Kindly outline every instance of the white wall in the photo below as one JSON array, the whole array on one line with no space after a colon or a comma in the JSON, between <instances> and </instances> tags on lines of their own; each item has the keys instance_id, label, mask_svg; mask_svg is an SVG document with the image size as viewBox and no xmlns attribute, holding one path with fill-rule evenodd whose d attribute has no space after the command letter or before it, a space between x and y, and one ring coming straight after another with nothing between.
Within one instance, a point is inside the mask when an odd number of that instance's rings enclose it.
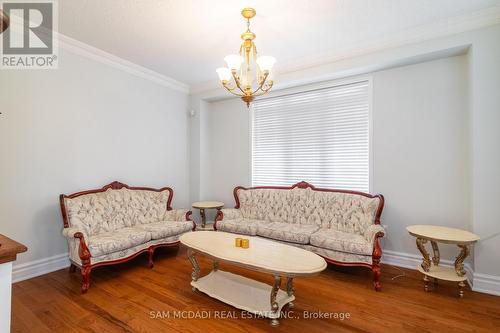
<instances>
[{"instance_id":1,"label":"white wall","mask_svg":"<svg viewBox=\"0 0 500 333\"><path fill-rule=\"evenodd\" d=\"M384 249L407 253L416 253L415 240L406 231L406 226L414 224L437 224L471 230L471 223L469 174L470 172L468 86L468 63L465 55L377 72L373 74L373 192L382 193L387 201L381 222L388 226ZM452 259L457 253L457 247L441 245L443 258Z\"/></svg>"},{"instance_id":2,"label":"white wall","mask_svg":"<svg viewBox=\"0 0 500 333\"><path fill-rule=\"evenodd\" d=\"M229 207L234 207L234 198L232 192L235 186L240 185L246 186L250 184L250 137L249 133L250 119L250 114L245 104L240 99L232 99L225 101L210 103L209 108L206 113L206 118L204 125L207 129L204 137L204 141L209 152L205 165L206 176L202 178L201 182L202 186L201 198L206 200L213 199L222 200Z\"/></svg>"},{"instance_id":3,"label":"white wall","mask_svg":"<svg viewBox=\"0 0 500 333\"><path fill-rule=\"evenodd\" d=\"M472 155L473 167L472 171L473 215L473 230L484 238L475 248L475 270L479 273L478 277L495 281L500 286L500 147L500 25L485 30L476 39L472 47L471 76L472 97L471 101L472 149ZM497 294L500 295L500 288ZM485 284L484 288L488 288Z\"/></svg>"},{"instance_id":4,"label":"white wall","mask_svg":"<svg viewBox=\"0 0 500 333\"><path fill-rule=\"evenodd\" d=\"M49 257L67 252L66 242L61 235L62 223L58 202L58 194L100 187L115 180L132 185L158 187L168 185L174 188L174 207L188 206L188 191L187 110L188 98L186 93L178 92L158 84L62 49L59 55L59 70L22 70L0 71L0 98L1 104L0 127L0 232L28 246L28 252L20 255L16 264Z\"/></svg>"},{"instance_id":5,"label":"white wall","mask_svg":"<svg viewBox=\"0 0 500 333\"><path fill-rule=\"evenodd\" d=\"M249 112L244 104L238 99L209 103L192 97L192 104L195 115L191 120L190 149L191 153L190 176L191 201L206 200L215 200L224 202L226 207L234 207L234 202L232 191L236 185L249 185L250 164ZM211 210L207 212L207 219L214 219L215 212ZM200 221L198 210L193 209L194 218Z\"/></svg>"}]
</instances>

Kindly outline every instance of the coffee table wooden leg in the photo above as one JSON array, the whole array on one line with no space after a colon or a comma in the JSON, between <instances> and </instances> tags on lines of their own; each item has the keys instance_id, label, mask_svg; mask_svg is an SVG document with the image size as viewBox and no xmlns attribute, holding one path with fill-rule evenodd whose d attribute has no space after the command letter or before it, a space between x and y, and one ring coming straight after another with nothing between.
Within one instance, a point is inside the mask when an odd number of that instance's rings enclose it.
<instances>
[{"instance_id":1,"label":"coffee table wooden leg","mask_svg":"<svg viewBox=\"0 0 500 333\"><path fill-rule=\"evenodd\" d=\"M195 256L196 253L191 249L188 249L187 254L190 261L192 265L192 271L191 278L192 276L192 281L197 281L199 276L200 270L200 268ZM192 291L196 291L196 287L192 287Z\"/></svg>"},{"instance_id":2,"label":"coffee table wooden leg","mask_svg":"<svg viewBox=\"0 0 500 333\"><path fill-rule=\"evenodd\" d=\"M273 313L273 314L277 314L279 310L279 306L276 300L277 295L281 285L281 277L279 276L274 276L274 281L270 297L271 309ZM271 323L272 326L278 326L279 322L278 318L272 318Z\"/></svg>"},{"instance_id":3,"label":"coffee table wooden leg","mask_svg":"<svg viewBox=\"0 0 500 333\"><path fill-rule=\"evenodd\" d=\"M286 284L287 292L288 296L294 296L293 278L289 277L288 276ZM293 308L294 307L294 303L293 302L289 302L288 305L289 308Z\"/></svg>"}]
</instances>

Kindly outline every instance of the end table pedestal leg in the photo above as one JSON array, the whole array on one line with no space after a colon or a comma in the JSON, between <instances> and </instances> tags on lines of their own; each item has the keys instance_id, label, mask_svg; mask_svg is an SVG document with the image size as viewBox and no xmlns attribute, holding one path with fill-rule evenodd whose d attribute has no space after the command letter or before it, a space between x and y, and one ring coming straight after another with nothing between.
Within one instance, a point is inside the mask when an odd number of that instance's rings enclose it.
<instances>
[{"instance_id":1,"label":"end table pedestal leg","mask_svg":"<svg viewBox=\"0 0 500 333\"><path fill-rule=\"evenodd\" d=\"M424 275L423 282L424 280L424 289L427 293L429 290L429 282L430 280L427 275Z\"/></svg>"},{"instance_id":2,"label":"end table pedestal leg","mask_svg":"<svg viewBox=\"0 0 500 333\"><path fill-rule=\"evenodd\" d=\"M463 280L458 283L459 289L459 297L462 298L463 298L464 294L464 289L466 285Z\"/></svg>"}]
</instances>

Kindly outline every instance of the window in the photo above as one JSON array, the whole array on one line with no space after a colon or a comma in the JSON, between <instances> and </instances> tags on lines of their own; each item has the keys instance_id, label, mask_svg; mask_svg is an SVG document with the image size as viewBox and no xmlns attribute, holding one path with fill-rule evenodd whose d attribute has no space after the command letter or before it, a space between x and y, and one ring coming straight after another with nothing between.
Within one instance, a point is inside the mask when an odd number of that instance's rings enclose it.
<instances>
[{"instance_id":1,"label":"window","mask_svg":"<svg viewBox=\"0 0 500 333\"><path fill-rule=\"evenodd\" d=\"M253 103L252 135L252 186L270 185L288 186L303 180L320 187L364 191L369 192L369 118L369 81L364 81L258 100Z\"/></svg>"}]
</instances>

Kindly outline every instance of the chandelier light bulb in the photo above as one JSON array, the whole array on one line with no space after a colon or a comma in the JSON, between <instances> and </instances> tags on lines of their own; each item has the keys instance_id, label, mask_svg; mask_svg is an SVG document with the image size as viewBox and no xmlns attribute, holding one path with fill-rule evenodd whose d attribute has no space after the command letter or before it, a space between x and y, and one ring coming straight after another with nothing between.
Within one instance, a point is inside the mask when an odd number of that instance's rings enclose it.
<instances>
[{"instance_id":1,"label":"chandelier light bulb","mask_svg":"<svg viewBox=\"0 0 500 333\"><path fill-rule=\"evenodd\" d=\"M270 71L276 62L276 60L274 57L270 56L259 56L256 61L259 67L262 71Z\"/></svg>"},{"instance_id":2,"label":"chandelier light bulb","mask_svg":"<svg viewBox=\"0 0 500 333\"><path fill-rule=\"evenodd\" d=\"M230 70L239 70L243 61L243 57L242 57L239 55L229 55L225 57L224 60L227 64Z\"/></svg>"},{"instance_id":3,"label":"chandelier light bulb","mask_svg":"<svg viewBox=\"0 0 500 333\"><path fill-rule=\"evenodd\" d=\"M223 67L222 68L218 68L216 71L218 75L221 82L227 81L226 82L230 80L232 75L230 69Z\"/></svg>"}]
</instances>

